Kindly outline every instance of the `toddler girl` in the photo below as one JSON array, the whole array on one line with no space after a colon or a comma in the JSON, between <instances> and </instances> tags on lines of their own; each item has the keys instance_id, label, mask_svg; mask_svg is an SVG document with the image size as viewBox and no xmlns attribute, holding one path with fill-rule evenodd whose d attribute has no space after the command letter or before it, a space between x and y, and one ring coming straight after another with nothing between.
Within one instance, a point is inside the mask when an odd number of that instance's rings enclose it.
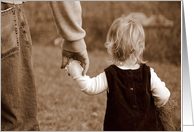
<instances>
[{"instance_id":1,"label":"toddler girl","mask_svg":"<svg viewBox=\"0 0 194 132\"><path fill-rule=\"evenodd\" d=\"M82 76L82 68L78 61L74 60L70 60L66 68L68 72L71 76L78 84L82 91L87 94L94 95L107 91L107 105L105 117L104 122L104 130L111 131L162 131L165 127L162 123L159 116L157 108L162 108L168 102L170 95L169 91L161 80L154 71L154 69L149 67L145 63L142 59L143 51L145 47L145 37L143 28L140 22L129 17L123 17L115 20L111 26L108 33L106 43L107 51L112 57L112 64L96 77L92 78L88 76ZM171 126L173 129L175 128Z\"/></svg>"}]
</instances>

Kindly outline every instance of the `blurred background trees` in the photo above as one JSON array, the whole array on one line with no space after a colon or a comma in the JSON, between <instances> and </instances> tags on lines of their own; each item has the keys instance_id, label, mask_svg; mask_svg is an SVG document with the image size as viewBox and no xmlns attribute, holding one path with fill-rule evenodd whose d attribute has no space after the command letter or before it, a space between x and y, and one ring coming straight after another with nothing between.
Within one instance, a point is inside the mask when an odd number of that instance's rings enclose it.
<instances>
[{"instance_id":1,"label":"blurred background trees","mask_svg":"<svg viewBox=\"0 0 194 132\"><path fill-rule=\"evenodd\" d=\"M178 66L182 65L181 64L181 1L119 1L81 1L82 9L83 27L86 31L86 35L85 40L89 51L97 50L95 49L106 51L104 45L106 38L107 33L110 26L115 19L123 15L127 15L133 12L141 12L145 14L147 18L154 15L155 16L163 15L164 17L173 22L173 26L167 27L161 25L157 26L152 26L144 27L146 36L146 49L144 55L145 59L149 61L168 62ZM48 45L54 45L54 40L60 36L57 32L49 4L45 1L33 1L29 2L26 2L24 6L27 18L29 22L30 28L33 44Z\"/></svg>"}]
</instances>

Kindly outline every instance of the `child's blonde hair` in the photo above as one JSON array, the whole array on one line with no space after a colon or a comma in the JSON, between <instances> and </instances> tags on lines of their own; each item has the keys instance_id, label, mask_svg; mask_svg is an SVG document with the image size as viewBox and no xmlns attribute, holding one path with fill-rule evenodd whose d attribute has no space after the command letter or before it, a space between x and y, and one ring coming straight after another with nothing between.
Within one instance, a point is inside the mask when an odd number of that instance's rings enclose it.
<instances>
[{"instance_id":1,"label":"child's blonde hair","mask_svg":"<svg viewBox=\"0 0 194 132\"><path fill-rule=\"evenodd\" d=\"M122 62L129 58L130 57L135 60L135 62L139 64L141 63L145 63L143 60L143 51L145 48L145 36L143 28L140 22L127 16L128 17L122 17L115 20L111 26L108 32L108 33L105 45L107 49L108 53L112 55L112 63L117 63Z\"/></svg>"}]
</instances>

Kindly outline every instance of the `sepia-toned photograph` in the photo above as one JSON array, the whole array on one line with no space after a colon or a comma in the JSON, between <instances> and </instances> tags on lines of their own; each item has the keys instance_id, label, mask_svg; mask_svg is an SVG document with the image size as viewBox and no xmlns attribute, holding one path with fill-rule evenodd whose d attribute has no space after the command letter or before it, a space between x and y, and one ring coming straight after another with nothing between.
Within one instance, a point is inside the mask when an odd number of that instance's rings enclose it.
<instances>
[{"instance_id":1,"label":"sepia-toned photograph","mask_svg":"<svg viewBox=\"0 0 194 132\"><path fill-rule=\"evenodd\" d=\"M181 18L181 13L182 1L1 1L1 131L182 131L181 116Z\"/></svg>"}]
</instances>

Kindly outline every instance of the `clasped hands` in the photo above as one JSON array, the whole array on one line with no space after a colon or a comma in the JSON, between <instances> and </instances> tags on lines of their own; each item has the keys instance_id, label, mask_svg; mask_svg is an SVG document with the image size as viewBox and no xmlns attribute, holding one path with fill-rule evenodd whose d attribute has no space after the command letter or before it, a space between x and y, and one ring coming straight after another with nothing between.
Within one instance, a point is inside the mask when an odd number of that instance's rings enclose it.
<instances>
[{"instance_id":1,"label":"clasped hands","mask_svg":"<svg viewBox=\"0 0 194 132\"><path fill-rule=\"evenodd\" d=\"M83 68L82 74L84 77L87 71L88 71L89 65L89 61L88 54L86 49L82 51L78 52L74 52L68 51L64 49L62 51L62 60L61 69L65 68L71 61L75 60L79 61L81 65Z\"/></svg>"}]
</instances>

